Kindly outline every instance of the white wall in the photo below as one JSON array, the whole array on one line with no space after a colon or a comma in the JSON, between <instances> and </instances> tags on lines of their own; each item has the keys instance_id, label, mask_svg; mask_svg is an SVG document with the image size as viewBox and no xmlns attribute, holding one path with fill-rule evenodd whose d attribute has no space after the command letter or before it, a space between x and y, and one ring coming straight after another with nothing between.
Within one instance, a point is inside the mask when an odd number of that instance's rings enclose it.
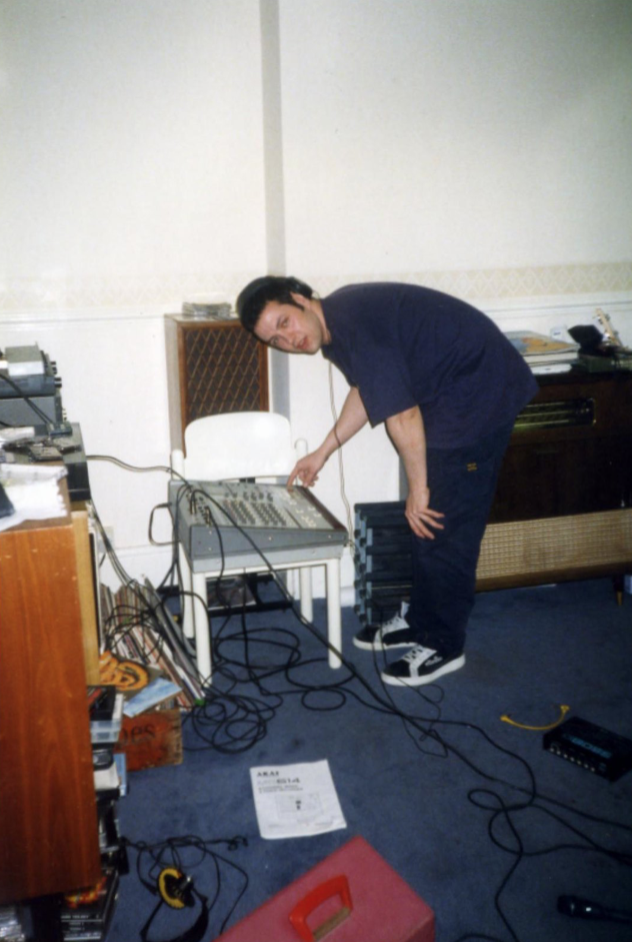
<instances>
[{"instance_id":1,"label":"white wall","mask_svg":"<svg viewBox=\"0 0 632 942\"><path fill-rule=\"evenodd\" d=\"M632 148L630 45L632 41L632 5L626 0L427 0L368 3L363 0L281 0L288 265L291 269L321 275L387 274L439 270L481 269L619 261L632 255L630 152Z\"/></svg>"},{"instance_id":2,"label":"white wall","mask_svg":"<svg viewBox=\"0 0 632 942\"><path fill-rule=\"evenodd\" d=\"M217 295L232 299L250 270L266 267L259 4L254 0L79 0L0 0L0 102L3 130L0 147L0 347L36 341L58 364L64 405L70 420L80 422L87 452L111 455L140 466L167 465L169 452L163 314L179 310L185 297ZM115 541L134 576L146 571L156 580L162 576L167 550L148 549L147 529L151 507L165 500L165 475L137 475L100 463L89 465L94 501L104 522L114 528Z\"/></svg>"},{"instance_id":3,"label":"white wall","mask_svg":"<svg viewBox=\"0 0 632 942\"><path fill-rule=\"evenodd\" d=\"M51 0L4 0L0 7L2 17L3 123L2 157L5 170L0 245L3 267L12 281L22 277L61 292L65 286L92 292L90 306L113 303L130 284L164 288L169 281L191 275L239 271L249 260L263 256L260 68L258 7L250 0L185 0L135 0Z\"/></svg>"},{"instance_id":4,"label":"white wall","mask_svg":"<svg viewBox=\"0 0 632 942\"><path fill-rule=\"evenodd\" d=\"M232 299L245 281L272 267L304 277L323 293L351 280L387 278L424 282L470 299L502 318L534 320L540 328L589 316L595 303L611 302L628 341L632 282L632 239L629 172L632 4L623 0L271 0L0 0L0 347L35 341L58 362L68 418L81 424L88 453L106 453L143 467L168 463L163 313L178 310L186 296L217 294ZM96 504L132 574L160 580L169 552L148 546L147 529L151 508L165 499L162 474L136 475L100 462L89 467ZM327 368L320 357L273 364L277 401L289 403L295 432L316 445L331 424ZM350 502L397 497L398 464L382 430L364 432L343 451ZM342 519L346 518L333 459L319 481L317 495ZM347 389L334 371L335 398L339 408ZM351 587L353 570L347 559L343 579Z\"/></svg>"}]
</instances>

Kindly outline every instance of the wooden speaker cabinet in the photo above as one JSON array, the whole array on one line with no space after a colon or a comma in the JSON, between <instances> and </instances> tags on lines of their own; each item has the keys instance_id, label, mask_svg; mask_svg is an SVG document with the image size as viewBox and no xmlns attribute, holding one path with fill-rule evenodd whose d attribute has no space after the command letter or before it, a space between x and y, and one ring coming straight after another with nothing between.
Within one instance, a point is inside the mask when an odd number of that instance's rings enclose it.
<instances>
[{"instance_id":1,"label":"wooden speaker cabinet","mask_svg":"<svg viewBox=\"0 0 632 942\"><path fill-rule=\"evenodd\" d=\"M95 883L101 874L97 818L82 641L82 619L74 519L68 514L58 519L24 523L0 534L0 904L70 890ZM60 483L67 502L66 483Z\"/></svg>"},{"instance_id":2,"label":"wooden speaker cabinet","mask_svg":"<svg viewBox=\"0 0 632 942\"><path fill-rule=\"evenodd\" d=\"M531 404L519 416L504 461L493 506L481 550L477 575L477 588L484 589L602 575L621 575L632 570L632 371L592 374L577 372L540 377L540 390Z\"/></svg>"},{"instance_id":3,"label":"wooden speaker cabinet","mask_svg":"<svg viewBox=\"0 0 632 942\"><path fill-rule=\"evenodd\" d=\"M223 321L182 314L165 316L165 324L171 448L184 448L184 430L189 423L200 417L213 414L240 411L266 411L269 405L267 348L242 328L238 320Z\"/></svg>"}]
</instances>

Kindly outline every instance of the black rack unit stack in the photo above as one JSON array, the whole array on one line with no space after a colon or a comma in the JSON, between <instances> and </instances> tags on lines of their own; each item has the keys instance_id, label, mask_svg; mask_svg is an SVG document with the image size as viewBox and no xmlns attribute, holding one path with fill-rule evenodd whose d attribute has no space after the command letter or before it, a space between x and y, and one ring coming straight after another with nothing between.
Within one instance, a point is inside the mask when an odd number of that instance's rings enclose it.
<instances>
[{"instance_id":1,"label":"black rack unit stack","mask_svg":"<svg viewBox=\"0 0 632 942\"><path fill-rule=\"evenodd\" d=\"M363 624L378 623L389 618L399 610L400 602L409 599L411 587L411 531L404 515L405 503L400 501L355 504L355 612Z\"/></svg>"}]
</instances>

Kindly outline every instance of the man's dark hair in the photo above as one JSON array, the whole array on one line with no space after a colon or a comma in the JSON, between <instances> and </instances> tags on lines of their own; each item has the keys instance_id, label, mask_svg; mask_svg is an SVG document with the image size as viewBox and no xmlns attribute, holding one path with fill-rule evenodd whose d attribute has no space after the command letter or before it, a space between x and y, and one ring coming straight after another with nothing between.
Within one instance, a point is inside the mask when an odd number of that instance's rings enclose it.
<instances>
[{"instance_id":1,"label":"man's dark hair","mask_svg":"<svg viewBox=\"0 0 632 942\"><path fill-rule=\"evenodd\" d=\"M310 300L313 295L313 290L305 283L291 276L286 277L269 275L252 280L240 293L236 302L236 308L243 327L253 333L263 310L269 302L276 302L282 304L288 304L298 307L291 294L299 294Z\"/></svg>"}]
</instances>

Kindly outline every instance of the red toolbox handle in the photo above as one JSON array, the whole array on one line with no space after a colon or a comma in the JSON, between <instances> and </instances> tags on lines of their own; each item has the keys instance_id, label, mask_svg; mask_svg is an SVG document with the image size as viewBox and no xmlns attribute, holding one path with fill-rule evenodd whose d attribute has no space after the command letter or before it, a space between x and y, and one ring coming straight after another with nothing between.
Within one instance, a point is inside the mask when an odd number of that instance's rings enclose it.
<instances>
[{"instance_id":1,"label":"red toolbox handle","mask_svg":"<svg viewBox=\"0 0 632 942\"><path fill-rule=\"evenodd\" d=\"M351 914L353 907L348 881L346 875L339 875L320 884L308 893L293 909L288 916L293 927L304 942L314 942L321 939ZM307 924L307 917L319 906L329 899L335 896L340 896L342 903L341 909L315 929L313 932Z\"/></svg>"}]
</instances>

